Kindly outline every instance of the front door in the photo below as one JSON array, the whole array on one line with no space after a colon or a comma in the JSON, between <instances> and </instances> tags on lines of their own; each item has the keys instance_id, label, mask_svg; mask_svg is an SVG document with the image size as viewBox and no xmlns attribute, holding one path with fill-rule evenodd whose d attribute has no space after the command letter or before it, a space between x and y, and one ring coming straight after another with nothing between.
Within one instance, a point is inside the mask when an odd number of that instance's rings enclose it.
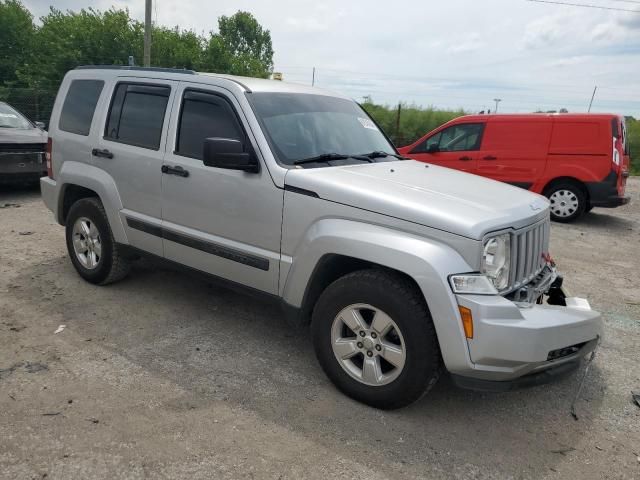
<instances>
[{"instance_id":1,"label":"front door","mask_svg":"<svg viewBox=\"0 0 640 480\"><path fill-rule=\"evenodd\" d=\"M450 126L429 137L411 151L408 155L418 160L471 173L476 173L477 165L477 154L482 139L483 123L464 123Z\"/></svg>"},{"instance_id":2,"label":"front door","mask_svg":"<svg viewBox=\"0 0 640 480\"><path fill-rule=\"evenodd\" d=\"M196 269L273 294L277 293L278 285L283 198L283 190L277 188L260 158L255 142L237 101L223 89L184 82L180 86L173 108L176 113L172 118L167 149L162 171L162 229L165 257ZM204 140L211 137L239 139L254 149L261 163L259 174L205 166L202 160Z\"/></svg>"}]
</instances>

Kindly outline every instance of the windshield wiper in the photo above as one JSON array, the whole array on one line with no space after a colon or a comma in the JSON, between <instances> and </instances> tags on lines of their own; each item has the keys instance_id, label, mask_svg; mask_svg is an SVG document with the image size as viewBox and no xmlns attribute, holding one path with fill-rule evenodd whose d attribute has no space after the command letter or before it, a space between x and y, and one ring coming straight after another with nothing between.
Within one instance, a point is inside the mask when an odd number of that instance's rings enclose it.
<instances>
[{"instance_id":1,"label":"windshield wiper","mask_svg":"<svg viewBox=\"0 0 640 480\"><path fill-rule=\"evenodd\" d=\"M367 157L371 159L380 158L384 158L388 156L391 156L401 160L408 160L408 158L397 154L389 153L382 151L373 151L373 152L357 155L360 157Z\"/></svg>"},{"instance_id":2,"label":"windshield wiper","mask_svg":"<svg viewBox=\"0 0 640 480\"><path fill-rule=\"evenodd\" d=\"M344 160L352 158L357 160L366 161L370 163L373 162L371 158L365 155L349 155L334 153L326 153L315 156L294 161L293 164L298 165L310 163L323 162L328 162L334 160Z\"/></svg>"}]
</instances>

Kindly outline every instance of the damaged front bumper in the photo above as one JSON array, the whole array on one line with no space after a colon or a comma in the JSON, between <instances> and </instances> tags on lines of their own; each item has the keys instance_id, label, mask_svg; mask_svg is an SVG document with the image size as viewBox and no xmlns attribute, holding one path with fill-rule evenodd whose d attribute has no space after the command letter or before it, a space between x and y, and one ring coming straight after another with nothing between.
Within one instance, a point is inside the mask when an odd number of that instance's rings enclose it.
<instances>
[{"instance_id":1,"label":"damaged front bumper","mask_svg":"<svg viewBox=\"0 0 640 480\"><path fill-rule=\"evenodd\" d=\"M473 338L466 339L472 365L465 371L451 371L453 379L457 385L475 389L504 391L545 382L568 373L578 367L582 358L594 350L602 336L602 321L600 313L592 310L586 299L566 296L562 287L562 280L552 270L552 275L545 275L541 282L528 292L522 292L511 299L500 296L474 295L456 295L459 306L468 308L472 312L473 322ZM548 303L542 303L545 297Z\"/></svg>"}]
</instances>

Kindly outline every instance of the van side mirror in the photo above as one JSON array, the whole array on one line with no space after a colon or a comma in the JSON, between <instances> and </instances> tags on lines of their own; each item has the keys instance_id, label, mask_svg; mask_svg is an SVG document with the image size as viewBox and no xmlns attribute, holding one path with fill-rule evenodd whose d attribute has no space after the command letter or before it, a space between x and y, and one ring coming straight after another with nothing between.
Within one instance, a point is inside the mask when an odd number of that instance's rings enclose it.
<instances>
[{"instance_id":1,"label":"van side mirror","mask_svg":"<svg viewBox=\"0 0 640 480\"><path fill-rule=\"evenodd\" d=\"M439 145L434 143L435 144L430 144L427 149L427 153L434 153L439 152Z\"/></svg>"},{"instance_id":2,"label":"van side mirror","mask_svg":"<svg viewBox=\"0 0 640 480\"><path fill-rule=\"evenodd\" d=\"M251 173L259 173L259 165L257 159L253 153L245 152L243 143L239 140L226 138L211 137L204 140L203 153L203 162L206 166L236 170L240 170Z\"/></svg>"},{"instance_id":3,"label":"van side mirror","mask_svg":"<svg viewBox=\"0 0 640 480\"><path fill-rule=\"evenodd\" d=\"M46 129L46 125L45 123L40 121L36 121L35 123L34 121L34 125L38 128L42 130L44 130Z\"/></svg>"}]
</instances>

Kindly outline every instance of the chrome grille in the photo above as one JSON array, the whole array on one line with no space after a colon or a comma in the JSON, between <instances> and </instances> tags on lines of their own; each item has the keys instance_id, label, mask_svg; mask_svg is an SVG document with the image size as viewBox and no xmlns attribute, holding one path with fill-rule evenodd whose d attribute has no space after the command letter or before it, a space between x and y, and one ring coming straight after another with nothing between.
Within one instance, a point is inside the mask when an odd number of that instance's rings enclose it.
<instances>
[{"instance_id":1,"label":"chrome grille","mask_svg":"<svg viewBox=\"0 0 640 480\"><path fill-rule=\"evenodd\" d=\"M510 283L509 291L512 291L530 282L541 271L545 264L544 253L548 252L550 227L550 222L548 218L541 222L517 231L513 234L511 247L512 263Z\"/></svg>"}]
</instances>

